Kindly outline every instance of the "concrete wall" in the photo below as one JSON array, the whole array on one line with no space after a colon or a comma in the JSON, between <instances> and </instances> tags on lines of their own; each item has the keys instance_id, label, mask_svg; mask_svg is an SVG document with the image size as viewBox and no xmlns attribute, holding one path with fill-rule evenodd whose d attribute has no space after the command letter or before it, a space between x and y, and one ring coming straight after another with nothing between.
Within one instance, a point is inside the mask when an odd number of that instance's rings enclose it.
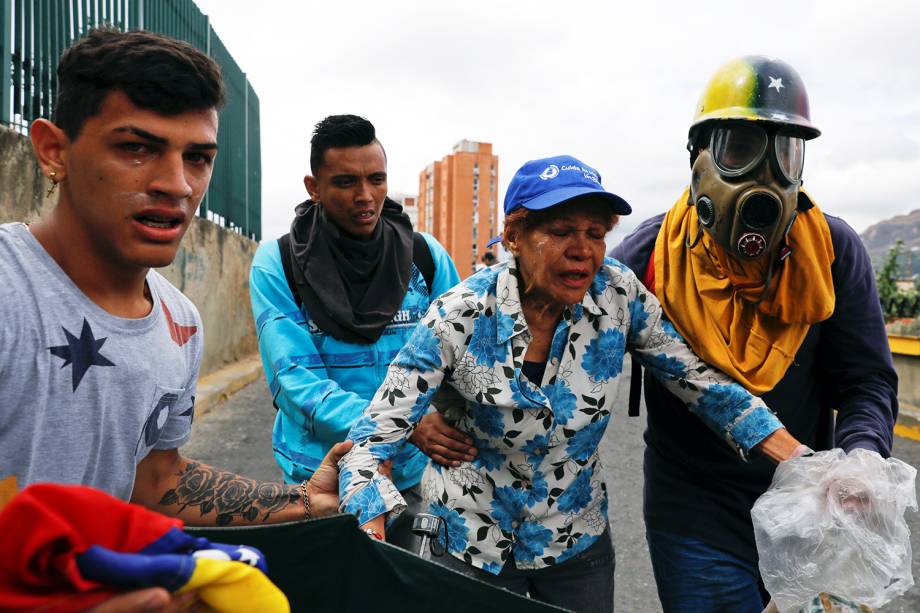
<instances>
[{"instance_id":1,"label":"concrete wall","mask_svg":"<svg viewBox=\"0 0 920 613\"><path fill-rule=\"evenodd\" d=\"M159 271L193 301L201 313L205 330L205 347L201 372L206 374L257 350L256 340L249 299L248 271L258 243L201 218L195 218L184 239L173 264ZM28 138L0 126L0 223L19 221L32 222L51 210L56 202L56 194L50 198L45 195L51 184L43 175L34 157Z\"/></svg>"},{"instance_id":2,"label":"concrete wall","mask_svg":"<svg viewBox=\"0 0 920 613\"><path fill-rule=\"evenodd\" d=\"M893 354L894 365L898 375L898 395L899 403L908 409L915 411L920 410L920 357L916 356Z\"/></svg>"},{"instance_id":3,"label":"concrete wall","mask_svg":"<svg viewBox=\"0 0 920 613\"><path fill-rule=\"evenodd\" d=\"M47 198L45 194L52 184L43 175L33 155L30 139L0 125L0 223L19 221L31 222L37 219L41 213L49 211L56 202L56 195Z\"/></svg>"},{"instance_id":4,"label":"concrete wall","mask_svg":"<svg viewBox=\"0 0 920 613\"><path fill-rule=\"evenodd\" d=\"M249 296L249 269L258 244L252 240L230 231L202 218L196 218L186 234L173 264L159 271L193 301L201 313L205 330L205 348L201 372L206 374L258 350Z\"/></svg>"}]
</instances>

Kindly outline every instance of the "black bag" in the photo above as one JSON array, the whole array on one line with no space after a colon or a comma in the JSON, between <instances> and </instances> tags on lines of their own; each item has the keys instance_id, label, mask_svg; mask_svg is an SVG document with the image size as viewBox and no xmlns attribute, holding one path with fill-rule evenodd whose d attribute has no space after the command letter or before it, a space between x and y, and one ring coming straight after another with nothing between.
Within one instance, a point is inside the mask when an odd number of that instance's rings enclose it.
<instances>
[{"instance_id":1,"label":"black bag","mask_svg":"<svg viewBox=\"0 0 920 613\"><path fill-rule=\"evenodd\" d=\"M328 612L338 613L379 611L461 613L492 611L504 613L559 613L562 609L514 594L446 568L389 544L370 538L358 529L356 517L349 515L338 515L327 518L274 525L217 528L184 528L189 534L222 543L255 547L265 554L269 569L268 576L288 597L293 611Z\"/></svg>"}]
</instances>

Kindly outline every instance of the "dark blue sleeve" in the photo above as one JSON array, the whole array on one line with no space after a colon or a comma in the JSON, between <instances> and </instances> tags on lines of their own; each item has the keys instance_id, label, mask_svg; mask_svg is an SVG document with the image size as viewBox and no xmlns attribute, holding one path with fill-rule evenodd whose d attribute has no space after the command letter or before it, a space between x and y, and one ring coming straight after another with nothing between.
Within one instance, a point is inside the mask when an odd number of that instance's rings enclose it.
<instances>
[{"instance_id":1,"label":"dark blue sleeve","mask_svg":"<svg viewBox=\"0 0 920 613\"><path fill-rule=\"evenodd\" d=\"M831 318L822 324L819 359L828 384L831 404L838 411L835 430L835 445L847 451L856 448L872 449L887 458L891 451L894 422L897 416L897 376L894 369L872 268L868 254L855 231L838 217L826 216L834 245L835 259L832 270L836 299L835 309Z\"/></svg>"},{"instance_id":2,"label":"dark blue sleeve","mask_svg":"<svg viewBox=\"0 0 920 613\"><path fill-rule=\"evenodd\" d=\"M607 254L622 263L632 270L641 281L644 277L647 265L652 253L659 230L665 214L659 214L642 222L633 232L628 235Z\"/></svg>"}]
</instances>

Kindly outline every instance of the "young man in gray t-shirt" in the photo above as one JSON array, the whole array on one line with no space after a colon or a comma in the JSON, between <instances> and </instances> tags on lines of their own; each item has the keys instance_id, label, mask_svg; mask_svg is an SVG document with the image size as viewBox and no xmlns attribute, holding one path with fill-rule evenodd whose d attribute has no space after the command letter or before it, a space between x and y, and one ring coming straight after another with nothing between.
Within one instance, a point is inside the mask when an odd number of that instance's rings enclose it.
<instances>
[{"instance_id":1,"label":"young man in gray t-shirt","mask_svg":"<svg viewBox=\"0 0 920 613\"><path fill-rule=\"evenodd\" d=\"M145 278L153 306L147 315L137 318L118 317L94 303L70 278L24 224L0 225L0 365L0 396L3 400L0 433L0 465L3 473L13 473L21 485L45 481L91 485L126 500L131 498L137 465L153 450L177 449L189 437L193 415L195 387L203 344L200 318L193 304L158 273L150 269Z\"/></svg>"},{"instance_id":2,"label":"young man in gray t-shirt","mask_svg":"<svg viewBox=\"0 0 920 613\"><path fill-rule=\"evenodd\" d=\"M53 122L41 118L30 125L30 136L42 170L60 192L55 211L30 227L16 223L0 227L0 478L14 474L21 488L39 480L89 485L196 525L294 520L338 510L336 460L350 445L338 445L310 481L298 486L259 483L185 459L176 450L187 439L193 418L195 388L203 342L200 318L193 304L152 269L171 263L209 183L217 148L218 110L224 96L219 70L211 59L185 43L145 31L95 30L62 54L58 72L59 84Z\"/></svg>"}]
</instances>

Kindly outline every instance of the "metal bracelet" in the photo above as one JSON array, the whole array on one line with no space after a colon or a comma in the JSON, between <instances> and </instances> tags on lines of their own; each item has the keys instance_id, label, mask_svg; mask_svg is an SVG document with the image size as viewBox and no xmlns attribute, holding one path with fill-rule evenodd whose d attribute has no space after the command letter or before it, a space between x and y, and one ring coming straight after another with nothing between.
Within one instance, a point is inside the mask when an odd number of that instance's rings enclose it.
<instances>
[{"instance_id":1,"label":"metal bracelet","mask_svg":"<svg viewBox=\"0 0 920 613\"><path fill-rule=\"evenodd\" d=\"M305 519L312 519L312 512L310 500L307 488L308 480L304 480L300 485L299 488L302 495L302 498L305 511Z\"/></svg>"}]
</instances>

